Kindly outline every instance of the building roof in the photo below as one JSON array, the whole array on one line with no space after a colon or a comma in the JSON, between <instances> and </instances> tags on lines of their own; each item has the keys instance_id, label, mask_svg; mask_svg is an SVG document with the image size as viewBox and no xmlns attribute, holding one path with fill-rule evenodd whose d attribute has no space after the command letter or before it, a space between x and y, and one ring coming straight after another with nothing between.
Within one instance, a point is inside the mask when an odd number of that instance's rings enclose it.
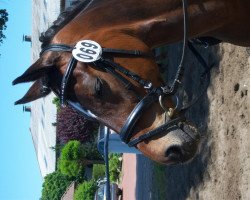
<instances>
[{"instance_id":1,"label":"building roof","mask_svg":"<svg viewBox=\"0 0 250 200\"><path fill-rule=\"evenodd\" d=\"M61 198L61 200L73 200L75 188L75 182L73 181L68 187L65 192Z\"/></svg>"}]
</instances>

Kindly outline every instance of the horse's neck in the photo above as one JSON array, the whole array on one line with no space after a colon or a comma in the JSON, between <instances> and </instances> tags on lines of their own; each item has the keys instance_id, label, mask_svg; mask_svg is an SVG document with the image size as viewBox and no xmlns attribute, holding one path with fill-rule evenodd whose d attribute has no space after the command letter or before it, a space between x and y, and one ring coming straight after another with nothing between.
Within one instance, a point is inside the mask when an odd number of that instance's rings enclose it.
<instances>
[{"instance_id":1,"label":"horse's neck","mask_svg":"<svg viewBox=\"0 0 250 200\"><path fill-rule=\"evenodd\" d=\"M211 36L218 31L229 21L228 14L227 4L223 1L207 1L203 3L194 3L197 1L192 1L193 3L188 5L188 23L187 25L189 38L199 37L206 36ZM183 10L182 6L181 6L171 11L163 14L153 19L144 21L141 26L145 32L146 37L145 41L149 46L154 47L164 44L174 43L183 40L183 34L184 32L183 27L184 23L183 18Z\"/></svg>"},{"instance_id":2,"label":"horse's neck","mask_svg":"<svg viewBox=\"0 0 250 200\"><path fill-rule=\"evenodd\" d=\"M173 43L182 40L183 34L183 10L181 0L160 0L156 2L149 0L141 0L134 5L134 0L123 0L123 3L111 0L104 4L103 2L87 11L79 15L73 21L63 28L55 38L59 38L63 41L71 40L71 43L75 43L76 41L91 35L92 36L103 30L109 30L109 32L132 35L138 38L151 48L162 44ZM217 1L213 0L202 1L198 0L189 0L188 12L190 21L189 26L189 37L206 36L213 36L212 33L217 30L228 21L228 16L227 3L230 1L222 0ZM65 39L65 31L67 31L70 38ZM115 13L113 17L112 13Z\"/></svg>"}]
</instances>

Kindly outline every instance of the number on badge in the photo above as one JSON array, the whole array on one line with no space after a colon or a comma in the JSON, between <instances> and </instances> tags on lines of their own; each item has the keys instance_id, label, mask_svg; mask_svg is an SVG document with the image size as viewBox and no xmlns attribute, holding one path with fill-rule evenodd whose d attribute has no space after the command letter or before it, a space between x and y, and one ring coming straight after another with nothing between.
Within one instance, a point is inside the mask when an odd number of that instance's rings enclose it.
<instances>
[{"instance_id":1,"label":"number on badge","mask_svg":"<svg viewBox=\"0 0 250 200\"><path fill-rule=\"evenodd\" d=\"M102 53L102 49L100 45L94 41L88 40L82 40L77 43L73 51L72 52L72 56L73 54L74 58L81 62L87 62L85 63L93 62L101 58Z\"/></svg>"},{"instance_id":2,"label":"number on badge","mask_svg":"<svg viewBox=\"0 0 250 200\"><path fill-rule=\"evenodd\" d=\"M97 48L99 47L94 44L86 42L82 42L81 44L86 47L92 47L94 49L99 49Z\"/></svg>"}]
</instances>

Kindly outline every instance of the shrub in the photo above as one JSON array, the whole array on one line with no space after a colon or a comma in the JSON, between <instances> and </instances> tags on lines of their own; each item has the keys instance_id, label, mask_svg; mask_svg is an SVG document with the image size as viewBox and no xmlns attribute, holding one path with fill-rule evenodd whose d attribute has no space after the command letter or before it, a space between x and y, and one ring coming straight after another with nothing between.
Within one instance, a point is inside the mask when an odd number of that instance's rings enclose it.
<instances>
[{"instance_id":1,"label":"shrub","mask_svg":"<svg viewBox=\"0 0 250 200\"><path fill-rule=\"evenodd\" d=\"M97 133L97 124L90 121L84 118L82 114L79 113L70 107L64 107L66 108L61 108L57 116L57 139L59 144L65 144L71 140L77 140L81 142L81 143L92 142L95 140L95 137Z\"/></svg>"},{"instance_id":2,"label":"shrub","mask_svg":"<svg viewBox=\"0 0 250 200\"><path fill-rule=\"evenodd\" d=\"M70 177L77 177L84 173L84 166L81 162L82 156L83 158L83 153L82 151L80 142L76 141L70 141L63 147L59 161L59 168L62 174L66 175Z\"/></svg>"},{"instance_id":3,"label":"shrub","mask_svg":"<svg viewBox=\"0 0 250 200\"><path fill-rule=\"evenodd\" d=\"M93 200L94 198L95 192L97 189L97 185L95 181L93 180L89 181L86 181L79 185L74 194L74 200Z\"/></svg>"},{"instance_id":4,"label":"shrub","mask_svg":"<svg viewBox=\"0 0 250 200\"><path fill-rule=\"evenodd\" d=\"M42 186L42 195L41 200L60 200L66 189L70 184L71 182L72 181L58 171L56 171L52 173L45 176L43 185Z\"/></svg>"},{"instance_id":5,"label":"shrub","mask_svg":"<svg viewBox=\"0 0 250 200\"><path fill-rule=\"evenodd\" d=\"M72 178L75 178L83 176L85 170L84 166L79 163L78 162L73 160L71 161L64 160L60 160L59 163L60 169L61 173Z\"/></svg>"},{"instance_id":6,"label":"shrub","mask_svg":"<svg viewBox=\"0 0 250 200\"><path fill-rule=\"evenodd\" d=\"M84 169L86 165L98 164L102 164L104 162L101 156L98 152L96 145L97 144L92 144L88 143L86 144L82 144L78 141L70 141L63 147L60 158L59 159L59 168L62 173L70 177L81 177L84 172Z\"/></svg>"},{"instance_id":7,"label":"shrub","mask_svg":"<svg viewBox=\"0 0 250 200\"><path fill-rule=\"evenodd\" d=\"M109 165L110 181L113 182L118 182L119 180L121 171L122 163L120 159L120 154L110 154L109 157Z\"/></svg>"}]
</instances>

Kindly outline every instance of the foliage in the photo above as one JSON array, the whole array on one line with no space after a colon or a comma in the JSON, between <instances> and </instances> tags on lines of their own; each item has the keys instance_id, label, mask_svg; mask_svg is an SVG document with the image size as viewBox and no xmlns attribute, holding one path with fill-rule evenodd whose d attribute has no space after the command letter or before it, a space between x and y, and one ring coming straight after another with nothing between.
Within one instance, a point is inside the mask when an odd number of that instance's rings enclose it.
<instances>
[{"instance_id":1,"label":"foliage","mask_svg":"<svg viewBox=\"0 0 250 200\"><path fill-rule=\"evenodd\" d=\"M3 34L3 31L7 28L6 23L8 20L8 11L7 13L6 9L0 9L0 43L3 43L3 39L7 37Z\"/></svg>"},{"instance_id":2,"label":"foliage","mask_svg":"<svg viewBox=\"0 0 250 200\"><path fill-rule=\"evenodd\" d=\"M91 180L92 181L86 181L84 182L80 185L79 185L74 194L74 200L93 200L94 198L95 191L97 190L97 185L95 181Z\"/></svg>"},{"instance_id":3,"label":"foliage","mask_svg":"<svg viewBox=\"0 0 250 200\"><path fill-rule=\"evenodd\" d=\"M91 165L97 163L103 163L103 160L100 154L99 154L95 143L90 143L82 144L78 141L73 140L69 142L63 147L59 161L59 168L63 174L68 176L71 177L80 177L83 175L85 166L87 165Z\"/></svg>"},{"instance_id":4,"label":"foliage","mask_svg":"<svg viewBox=\"0 0 250 200\"><path fill-rule=\"evenodd\" d=\"M52 173L47 175L44 179L44 182L42 186L42 195L41 200L60 200L66 189L70 184L72 182L66 176L62 175L59 171L56 171Z\"/></svg>"},{"instance_id":5,"label":"foliage","mask_svg":"<svg viewBox=\"0 0 250 200\"><path fill-rule=\"evenodd\" d=\"M86 119L79 113L70 107L64 107L66 108L61 108L59 112L58 111L57 122L57 137L58 143L62 144L66 144L68 141L73 140L77 140L81 142L82 143L89 142L93 142L95 138L95 136L97 132L97 124L94 123Z\"/></svg>"},{"instance_id":6,"label":"foliage","mask_svg":"<svg viewBox=\"0 0 250 200\"><path fill-rule=\"evenodd\" d=\"M80 142L76 141L70 141L63 147L59 161L59 168L62 174L66 175L70 177L77 177L84 173L84 166L81 161L81 160L83 156L83 151L82 151Z\"/></svg>"},{"instance_id":7,"label":"foliage","mask_svg":"<svg viewBox=\"0 0 250 200\"><path fill-rule=\"evenodd\" d=\"M120 177L121 173L122 163L121 159L121 155L119 154L110 154L109 157L109 170L110 178L111 182L119 182ZM94 180L99 180L97 179L101 178L105 177L105 165L94 165L93 168L93 172L92 176Z\"/></svg>"},{"instance_id":8,"label":"foliage","mask_svg":"<svg viewBox=\"0 0 250 200\"><path fill-rule=\"evenodd\" d=\"M105 177L105 165L100 164L97 164L93 165L92 179L93 178L95 180L97 180L101 178Z\"/></svg>"},{"instance_id":9,"label":"foliage","mask_svg":"<svg viewBox=\"0 0 250 200\"><path fill-rule=\"evenodd\" d=\"M118 182L120 177L121 170L122 164L120 157L121 157L120 154L110 154L109 157L109 168L110 178L111 182Z\"/></svg>"},{"instance_id":10,"label":"foliage","mask_svg":"<svg viewBox=\"0 0 250 200\"><path fill-rule=\"evenodd\" d=\"M81 145L81 146L83 150L83 157L87 160L97 161L99 160L103 162L103 158L99 152L97 148L97 146L96 142L91 142L93 143L86 143Z\"/></svg>"},{"instance_id":11,"label":"foliage","mask_svg":"<svg viewBox=\"0 0 250 200\"><path fill-rule=\"evenodd\" d=\"M60 99L58 97L54 97L52 101L52 102L56 107L58 112L59 111L60 111L61 104L60 103Z\"/></svg>"}]
</instances>

